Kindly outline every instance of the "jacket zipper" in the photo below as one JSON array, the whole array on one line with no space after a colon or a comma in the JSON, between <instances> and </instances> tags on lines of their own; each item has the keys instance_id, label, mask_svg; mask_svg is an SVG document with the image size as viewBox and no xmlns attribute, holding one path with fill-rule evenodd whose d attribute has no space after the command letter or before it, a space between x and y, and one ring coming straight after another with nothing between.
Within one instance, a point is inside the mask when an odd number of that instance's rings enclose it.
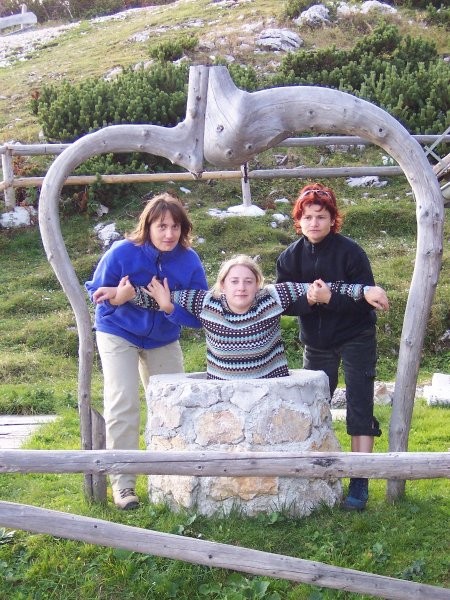
<instances>
[{"instance_id":1,"label":"jacket zipper","mask_svg":"<svg viewBox=\"0 0 450 600\"><path fill-rule=\"evenodd\" d=\"M311 243L311 252L313 256L314 270L316 280L318 278L317 267L319 257L316 251L315 245ZM318 339L320 344L321 344L322 338L322 310L320 306L318 306Z\"/></svg>"}]
</instances>

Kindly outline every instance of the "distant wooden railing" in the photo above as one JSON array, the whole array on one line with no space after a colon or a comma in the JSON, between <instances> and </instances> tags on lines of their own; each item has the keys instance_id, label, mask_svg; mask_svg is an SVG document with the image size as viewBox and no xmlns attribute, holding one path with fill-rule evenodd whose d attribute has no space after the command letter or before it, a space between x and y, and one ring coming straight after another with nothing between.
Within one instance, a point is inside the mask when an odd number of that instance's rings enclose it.
<instances>
[{"instance_id":1,"label":"distant wooden railing","mask_svg":"<svg viewBox=\"0 0 450 600\"><path fill-rule=\"evenodd\" d=\"M198 177L189 172L162 173L123 174L95 176L89 175L70 176L65 180L64 185L90 185L100 180L103 184L159 182L170 181L187 181L219 179L241 179L243 204L247 206L251 204L251 198L249 181L253 179L312 178L377 176L384 177L404 175L403 170L397 166L337 167L333 168L321 167L304 167L248 170L247 166L243 165L240 170L222 171L205 171ZM12 156L59 155L71 144L40 144L30 145L9 143L0 146L2 165L3 179L0 183L0 191L4 192L6 208L13 209L16 203L14 188L41 187L45 177L15 177ZM357 136L318 136L320 137L288 138L278 144L280 148L316 146L371 145L369 141ZM450 142L450 128L443 135L420 135L412 136L422 145L439 142ZM433 157L438 160L436 174L445 173L450 167L448 157L442 160L433 152Z\"/></svg>"},{"instance_id":2,"label":"distant wooden railing","mask_svg":"<svg viewBox=\"0 0 450 600\"><path fill-rule=\"evenodd\" d=\"M233 453L208 451L204 452L163 452L112 450L90 451L2 450L0 454L0 472L23 473L128 473L209 476L280 476L318 478L358 477L424 479L450 476L450 453L377 453L327 452L281 453L251 452ZM0 525L87 543L139 552L211 567L222 568L264 576L395 600L450 600L450 589L373 574L298 558L113 523L93 518L8 502L0 502Z\"/></svg>"},{"instance_id":3,"label":"distant wooden railing","mask_svg":"<svg viewBox=\"0 0 450 600\"><path fill-rule=\"evenodd\" d=\"M31 26L37 24L37 18L35 14L27 11L27 8L25 4L21 4L21 12L20 14L3 17L0 17L0 30L12 28L16 28L18 25L22 30L25 25Z\"/></svg>"}]
</instances>

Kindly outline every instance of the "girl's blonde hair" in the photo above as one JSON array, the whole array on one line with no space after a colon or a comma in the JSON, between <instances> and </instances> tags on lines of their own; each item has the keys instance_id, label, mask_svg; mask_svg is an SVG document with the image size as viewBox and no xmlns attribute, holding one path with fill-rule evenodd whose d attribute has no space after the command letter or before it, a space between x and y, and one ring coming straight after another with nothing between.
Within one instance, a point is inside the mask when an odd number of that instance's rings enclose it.
<instances>
[{"instance_id":1,"label":"girl's blonde hair","mask_svg":"<svg viewBox=\"0 0 450 600\"><path fill-rule=\"evenodd\" d=\"M213 296L217 298L222 294L222 286L224 281L232 267L239 265L247 267L254 275L259 289L263 288L264 282L264 277L261 269L255 259L247 255L239 254L223 262L219 270L216 281L211 290Z\"/></svg>"},{"instance_id":2,"label":"girl's blonde hair","mask_svg":"<svg viewBox=\"0 0 450 600\"><path fill-rule=\"evenodd\" d=\"M180 225L181 233L179 243L182 247L187 248L191 247L191 242L192 224L189 218L186 210L181 201L175 196L166 192L157 195L150 200L142 212L135 228L130 234L126 235L127 239L140 246L150 241L150 227L153 222L162 220L167 212L170 213L175 223Z\"/></svg>"}]
</instances>

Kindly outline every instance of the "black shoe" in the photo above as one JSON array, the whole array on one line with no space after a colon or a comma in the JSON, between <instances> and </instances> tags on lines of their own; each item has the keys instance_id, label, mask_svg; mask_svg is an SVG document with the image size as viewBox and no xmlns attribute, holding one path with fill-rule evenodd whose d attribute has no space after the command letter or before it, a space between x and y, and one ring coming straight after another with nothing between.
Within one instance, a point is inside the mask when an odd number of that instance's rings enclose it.
<instances>
[{"instance_id":1,"label":"black shoe","mask_svg":"<svg viewBox=\"0 0 450 600\"><path fill-rule=\"evenodd\" d=\"M350 481L348 494L342 505L342 509L349 511L362 511L365 509L368 499L368 479L362 478L352 478Z\"/></svg>"}]
</instances>

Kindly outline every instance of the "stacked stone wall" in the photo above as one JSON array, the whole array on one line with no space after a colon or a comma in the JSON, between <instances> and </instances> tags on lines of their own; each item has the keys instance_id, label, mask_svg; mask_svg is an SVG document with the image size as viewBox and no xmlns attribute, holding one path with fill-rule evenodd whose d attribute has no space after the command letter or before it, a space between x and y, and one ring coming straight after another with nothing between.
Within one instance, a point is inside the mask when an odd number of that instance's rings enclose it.
<instances>
[{"instance_id":1,"label":"stacked stone wall","mask_svg":"<svg viewBox=\"0 0 450 600\"><path fill-rule=\"evenodd\" d=\"M154 451L225 451L236 453L243 451L274 452L339 451L340 447L332 428L328 380L323 372L292 370L289 377L273 379L252 379L237 381L224 381L208 380L205 373L160 375L151 377L147 393L148 417L146 434L147 448ZM209 477L162 475L151 475L149 479L149 497L152 502L166 502L174 510L185 508L207 515L220 511L226 514L234 507L249 515L284 510L293 515L306 515L323 503L332 506L341 499L342 492L340 480L325 480L296 477Z\"/></svg>"}]
</instances>

